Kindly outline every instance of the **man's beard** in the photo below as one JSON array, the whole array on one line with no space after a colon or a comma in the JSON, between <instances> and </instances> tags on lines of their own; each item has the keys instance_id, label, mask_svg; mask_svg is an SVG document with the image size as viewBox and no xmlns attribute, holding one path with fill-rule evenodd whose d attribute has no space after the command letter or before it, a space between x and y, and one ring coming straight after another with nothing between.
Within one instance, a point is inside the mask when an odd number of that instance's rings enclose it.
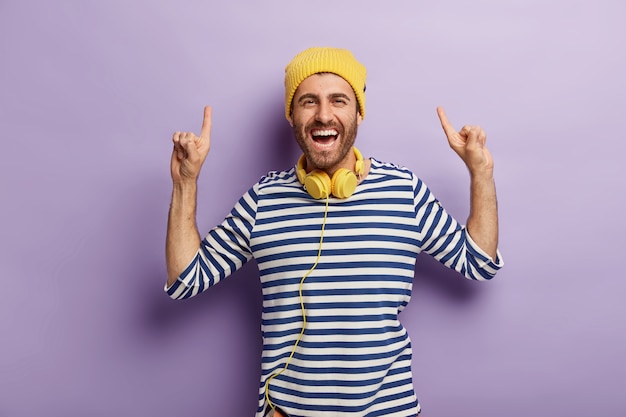
<instances>
[{"instance_id":1,"label":"man's beard","mask_svg":"<svg viewBox=\"0 0 626 417\"><path fill-rule=\"evenodd\" d=\"M352 151L358 131L357 116L356 113L354 119L345 126L335 123L324 124L316 122L310 124L303 127L301 124L294 123L293 130L296 140L303 152L306 156L311 168L323 170L331 173L335 171L340 163L345 159L347 154ZM339 146L329 151L321 151L316 149L309 138L309 133L313 129L336 129L340 135L336 140L340 140Z\"/></svg>"}]
</instances>

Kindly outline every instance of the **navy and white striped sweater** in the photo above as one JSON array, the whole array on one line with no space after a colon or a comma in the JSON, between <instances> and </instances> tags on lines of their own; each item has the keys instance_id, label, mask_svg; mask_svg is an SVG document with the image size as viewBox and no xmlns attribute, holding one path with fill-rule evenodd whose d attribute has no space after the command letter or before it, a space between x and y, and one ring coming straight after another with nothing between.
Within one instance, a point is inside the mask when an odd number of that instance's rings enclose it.
<instances>
[{"instance_id":1,"label":"navy and white striped sweater","mask_svg":"<svg viewBox=\"0 0 626 417\"><path fill-rule=\"evenodd\" d=\"M398 319L398 314L410 301L416 256L423 251L471 280L490 280L502 265L500 253L494 262L475 244L462 226L445 211L420 179L407 169L373 159L370 171L349 199L330 198L321 254L318 265L303 283L303 294L307 323L304 334L286 371L270 381L271 401L292 416L416 416L420 408L412 383L410 338ZM230 275L254 256L258 265L263 293L262 332L263 340L262 369L257 417L263 416L266 408L265 381L284 367L303 326L299 294L300 281L317 260L326 201L313 199L306 193L292 170L268 173L245 194L222 223L209 232L196 256L174 284L165 290L172 298L183 299L196 295Z\"/></svg>"}]
</instances>

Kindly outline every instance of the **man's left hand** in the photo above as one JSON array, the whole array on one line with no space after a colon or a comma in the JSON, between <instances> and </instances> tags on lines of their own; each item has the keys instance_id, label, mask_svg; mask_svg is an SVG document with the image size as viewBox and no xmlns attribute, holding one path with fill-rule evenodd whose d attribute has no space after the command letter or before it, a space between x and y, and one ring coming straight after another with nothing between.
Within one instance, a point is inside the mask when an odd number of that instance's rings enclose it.
<instances>
[{"instance_id":1,"label":"man's left hand","mask_svg":"<svg viewBox=\"0 0 626 417\"><path fill-rule=\"evenodd\" d=\"M474 125L465 125L461 130L457 132L448 119L442 107L437 107L437 112L443 129L447 137L449 145L461 158L464 162L472 175L481 174L493 175L493 160L489 151L486 147L486 133L480 126Z\"/></svg>"}]
</instances>

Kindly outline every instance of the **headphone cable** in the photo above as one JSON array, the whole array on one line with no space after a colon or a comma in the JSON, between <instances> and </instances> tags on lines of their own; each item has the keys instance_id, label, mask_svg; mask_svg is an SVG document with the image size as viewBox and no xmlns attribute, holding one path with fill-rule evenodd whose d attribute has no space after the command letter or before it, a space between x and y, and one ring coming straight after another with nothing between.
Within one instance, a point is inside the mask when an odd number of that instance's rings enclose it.
<instances>
[{"instance_id":1,"label":"headphone cable","mask_svg":"<svg viewBox=\"0 0 626 417\"><path fill-rule=\"evenodd\" d=\"M325 208L319 243L319 246L316 259L312 267L305 273L300 281L299 288L299 296L302 318L303 324L300 333L295 342L290 355L287 360L284 366L280 371L273 374L268 378L265 384L265 394L266 400L272 409L275 410L275 406L270 399L269 392L269 385L272 380L286 371L289 364L294 355L298 345L303 336L307 323L303 295L303 285L306 278L311 274L318 264L321 257L322 247L329 205L329 195L326 198Z\"/></svg>"}]
</instances>

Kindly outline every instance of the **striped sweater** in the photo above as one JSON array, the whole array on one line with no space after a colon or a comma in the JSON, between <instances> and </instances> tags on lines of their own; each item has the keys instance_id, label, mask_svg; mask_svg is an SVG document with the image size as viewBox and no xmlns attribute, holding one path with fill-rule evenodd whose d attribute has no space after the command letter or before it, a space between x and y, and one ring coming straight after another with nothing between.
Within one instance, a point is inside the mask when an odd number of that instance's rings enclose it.
<instances>
[{"instance_id":1,"label":"striped sweater","mask_svg":"<svg viewBox=\"0 0 626 417\"><path fill-rule=\"evenodd\" d=\"M197 295L231 274L253 257L257 262L262 285L263 303L261 328L263 340L262 371L256 417L262 417L267 410L265 387L267 379L284 368L298 339L297 348L285 371L269 381L270 400L291 416L416 416L421 408L413 388L411 368L412 349L409 336L397 317L410 300L416 257L421 252L428 253L445 265L474 280L490 280L502 265L500 253L494 262L473 242L465 229L443 209L422 181L407 169L373 159L370 171L349 199L313 200L302 187L293 170L269 173L250 189L238 202L223 222L208 233L194 259L167 292L171 298L182 299ZM299 292L302 279L317 261L317 265L302 283L302 299L307 314L304 335L298 340L303 324ZM322 226L324 227L321 255L318 259Z\"/></svg>"}]
</instances>

